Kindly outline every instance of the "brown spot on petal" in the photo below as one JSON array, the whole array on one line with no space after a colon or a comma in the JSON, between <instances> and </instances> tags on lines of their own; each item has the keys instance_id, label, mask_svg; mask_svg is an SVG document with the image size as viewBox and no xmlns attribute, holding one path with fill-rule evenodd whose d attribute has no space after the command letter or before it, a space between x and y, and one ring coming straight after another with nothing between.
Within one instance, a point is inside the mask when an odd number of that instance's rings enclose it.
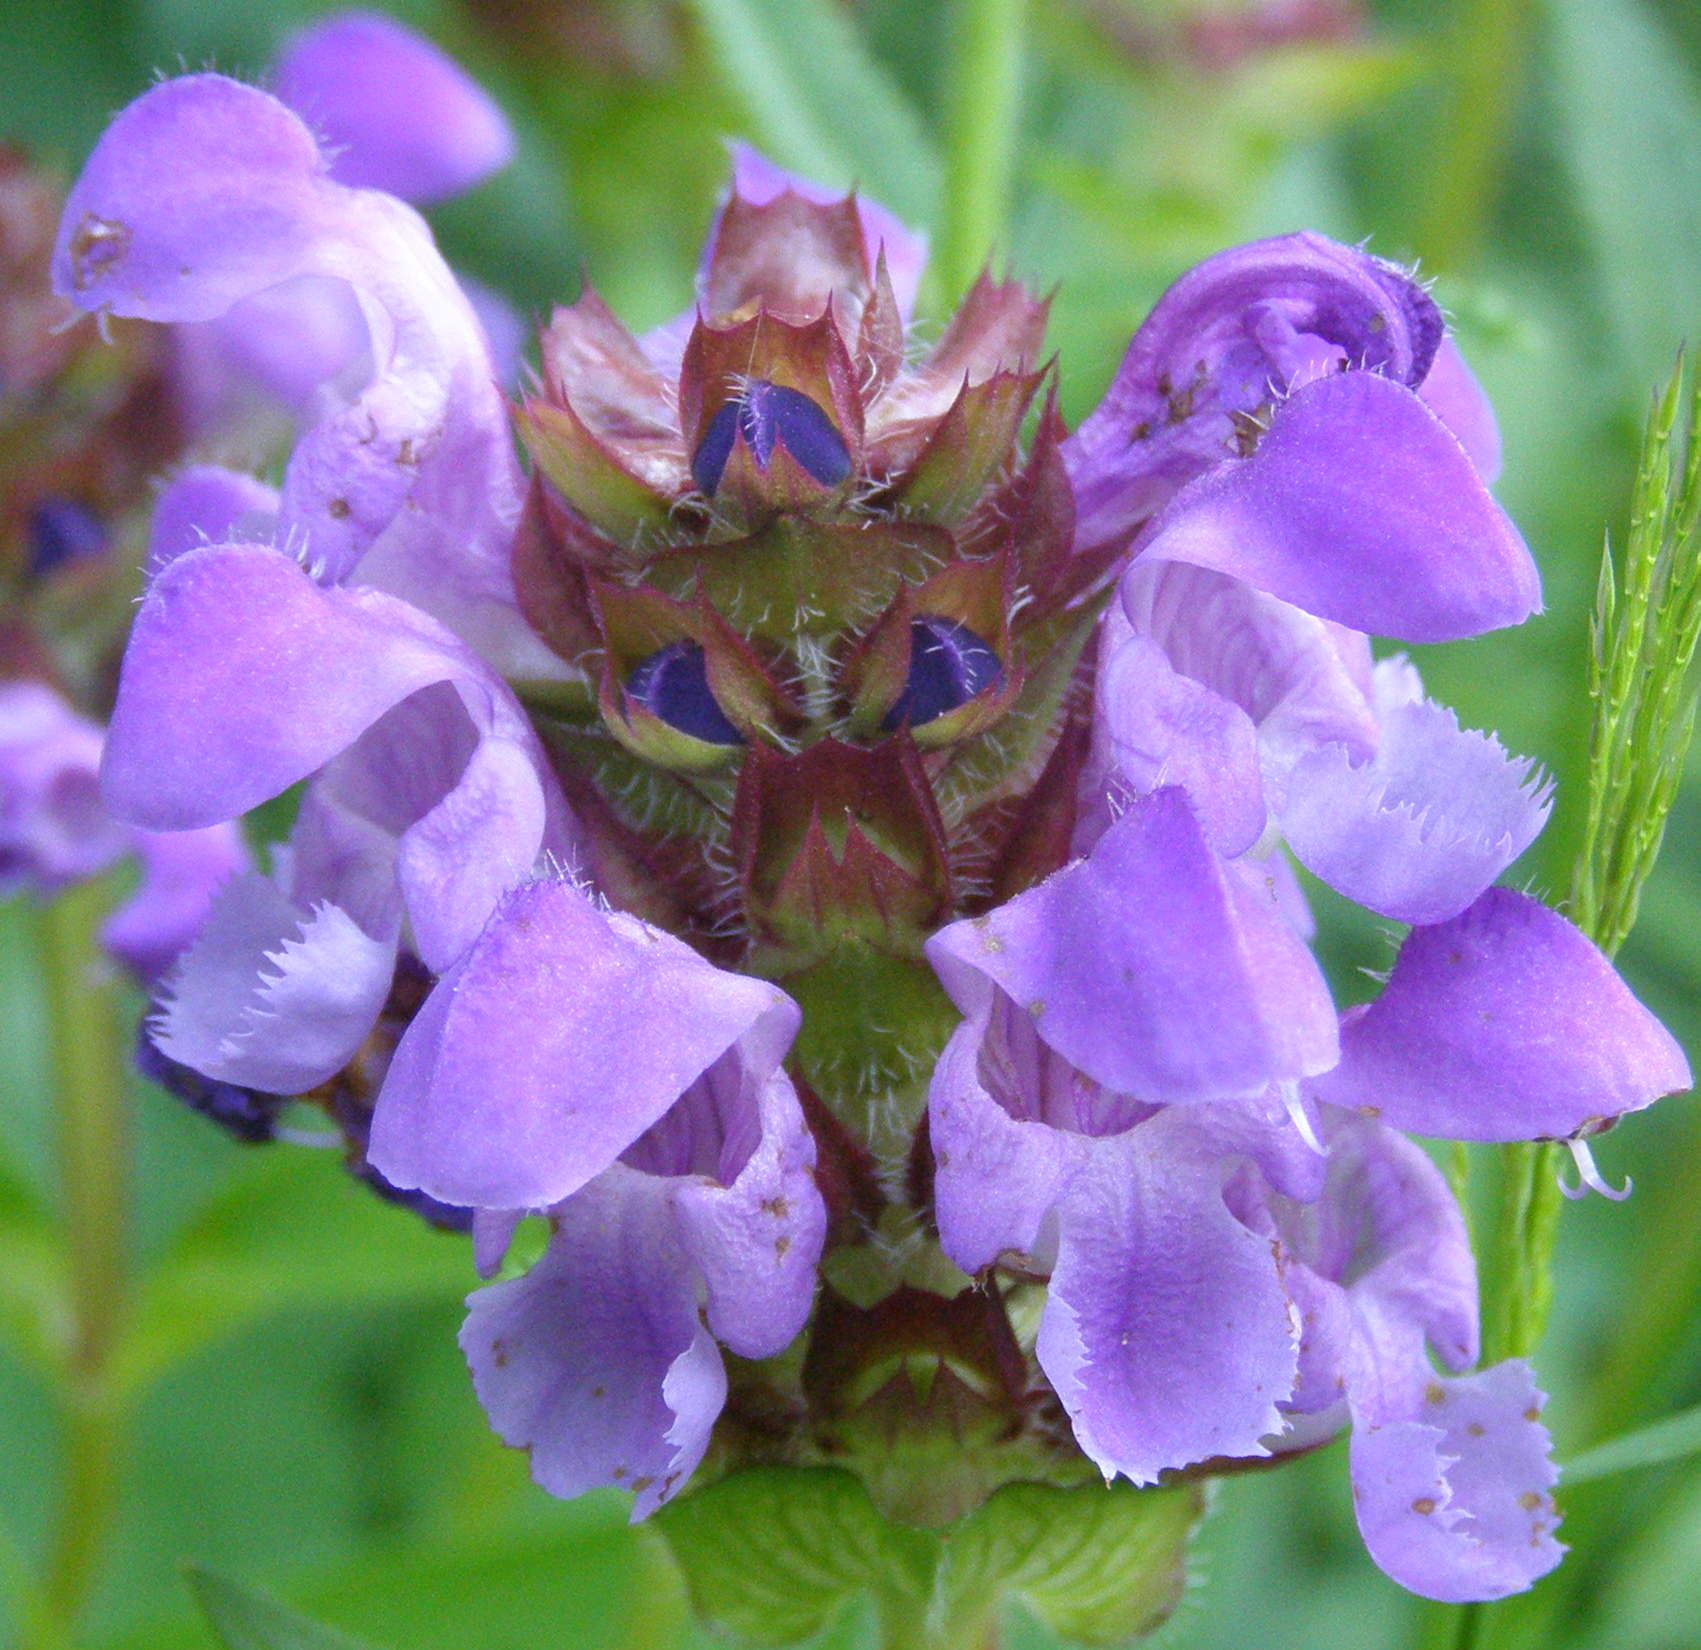
<instances>
[{"instance_id":1,"label":"brown spot on petal","mask_svg":"<svg viewBox=\"0 0 1701 1650\"><path fill-rule=\"evenodd\" d=\"M1523 1416L1525 1420L1533 1423L1539 1421L1541 1413L1541 1409L1539 1405L1532 1405L1523 1412Z\"/></svg>"},{"instance_id":2,"label":"brown spot on petal","mask_svg":"<svg viewBox=\"0 0 1701 1650\"><path fill-rule=\"evenodd\" d=\"M791 1238L787 1235L783 1235L776 1239L774 1247L777 1259L783 1259L791 1246Z\"/></svg>"},{"instance_id":3,"label":"brown spot on petal","mask_svg":"<svg viewBox=\"0 0 1701 1650\"><path fill-rule=\"evenodd\" d=\"M591 1395L594 1398L601 1398L607 1395L605 1386L600 1383L593 1387Z\"/></svg>"},{"instance_id":4,"label":"brown spot on petal","mask_svg":"<svg viewBox=\"0 0 1701 1650\"><path fill-rule=\"evenodd\" d=\"M1042 1000L1037 999L1027 1004L1027 1012L1036 1019L1043 1015L1046 1010L1046 1003Z\"/></svg>"},{"instance_id":5,"label":"brown spot on petal","mask_svg":"<svg viewBox=\"0 0 1701 1650\"><path fill-rule=\"evenodd\" d=\"M1411 1510L1421 1515L1432 1515L1436 1509L1437 1503L1435 1499L1430 1497L1420 1497L1411 1502Z\"/></svg>"},{"instance_id":6,"label":"brown spot on petal","mask_svg":"<svg viewBox=\"0 0 1701 1650\"><path fill-rule=\"evenodd\" d=\"M1527 1491L1520 1494L1518 1498L1519 1505L1527 1511L1534 1511L1542 1506L1545 1497L1539 1492Z\"/></svg>"},{"instance_id":7,"label":"brown spot on petal","mask_svg":"<svg viewBox=\"0 0 1701 1650\"><path fill-rule=\"evenodd\" d=\"M1431 1404L1440 1404L1444 1402L1446 1397L1445 1389L1437 1382L1431 1381L1425 1389L1425 1400Z\"/></svg>"},{"instance_id":8,"label":"brown spot on petal","mask_svg":"<svg viewBox=\"0 0 1701 1650\"><path fill-rule=\"evenodd\" d=\"M634 1492L641 1493L656 1481L652 1475L642 1475L633 1479L630 1487Z\"/></svg>"},{"instance_id":9,"label":"brown spot on petal","mask_svg":"<svg viewBox=\"0 0 1701 1650\"><path fill-rule=\"evenodd\" d=\"M1470 1436L1479 1437L1484 1436L1486 1430L1481 1423L1475 1422L1468 1423L1467 1431Z\"/></svg>"},{"instance_id":10,"label":"brown spot on petal","mask_svg":"<svg viewBox=\"0 0 1701 1650\"><path fill-rule=\"evenodd\" d=\"M334 519L344 519L351 514L351 506L348 500L340 497L330 499L326 506L327 514Z\"/></svg>"},{"instance_id":11,"label":"brown spot on petal","mask_svg":"<svg viewBox=\"0 0 1701 1650\"><path fill-rule=\"evenodd\" d=\"M1372 1119L1381 1116L1381 1108L1371 1104L1360 1104L1355 1109L1360 1116Z\"/></svg>"},{"instance_id":12,"label":"brown spot on petal","mask_svg":"<svg viewBox=\"0 0 1701 1650\"><path fill-rule=\"evenodd\" d=\"M492 1355L495 1366L500 1369L507 1366L509 1356L507 1344L499 1338L492 1343Z\"/></svg>"},{"instance_id":13,"label":"brown spot on petal","mask_svg":"<svg viewBox=\"0 0 1701 1650\"><path fill-rule=\"evenodd\" d=\"M790 1213L790 1205L787 1199L782 1195L762 1200L759 1207L766 1213L776 1218L784 1218Z\"/></svg>"}]
</instances>

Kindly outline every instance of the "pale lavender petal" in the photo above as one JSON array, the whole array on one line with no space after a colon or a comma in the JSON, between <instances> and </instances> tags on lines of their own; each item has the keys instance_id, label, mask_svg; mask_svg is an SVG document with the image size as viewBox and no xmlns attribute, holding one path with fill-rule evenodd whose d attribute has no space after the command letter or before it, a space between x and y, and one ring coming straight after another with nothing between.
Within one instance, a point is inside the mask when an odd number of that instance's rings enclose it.
<instances>
[{"instance_id":1,"label":"pale lavender petal","mask_svg":"<svg viewBox=\"0 0 1701 1650\"><path fill-rule=\"evenodd\" d=\"M500 293L464 273L458 277L461 287L484 331L497 383L509 394L516 395L521 392L526 346L534 330L526 318Z\"/></svg>"},{"instance_id":2,"label":"pale lavender petal","mask_svg":"<svg viewBox=\"0 0 1701 1650\"><path fill-rule=\"evenodd\" d=\"M1130 569L1121 586L1122 607L1132 629L1161 648L1173 669L1243 710L1257 728L1259 761L1266 803L1280 812L1294 763L1317 748L1339 741L1359 757L1374 751L1378 732L1370 700L1371 662L1366 637L1330 624L1218 572L1186 564L1140 561Z\"/></svg>"},{"instance_id":3,"label":"pale lavender petal","mask_svg":"<svg viewBox=\"0 0 1701 1650\"><path fill-rule=\"evenodd\" d=\"M390 18L372 12L348 11L330 17L297 36L278 60L274 77L276 95L303 117L329 147L331 175L343 184L382 190L414 203L429 203L466 191L509 163L514 153L514 135L497 105L459 66L427 40Z\"/></svg>"},{"instance_id":4,"label":"pale lavender petal","mask_svg":"<svg viewBox=\"0 0 1701 1650\"><path fill-rule=\"evenodd\" d=\"M1310 1085L1318 1098L1382 1118L1393 1127L1458 1139L1500 1141L1569 1135L1691 1085L1689 1066L1677 1042L1631 992L1606 958L1574 925L1532 898L1504 888L1490 888L1459 918L1411 931L1381 997L1343 1023L1341 1063Z\"/></svg>"},{"instance_id":5,"label":"pale lavender petal","mask_svg":"<svg viewBox=\"0 0 1701 1650\"><path fill-rule=\"evenodd\" d=\"M698 1315L696 1278L675 1225L668 1182L615 1164L553 1212L555 1230L544 1257L524 1276L475 1291L460 1338L478 1394L497 1433L509 1445L529 1450L535 1481L555 1495L569 1498L610 1484L636 1491L634 1517L644 1517L669 1496L700 1461L727 1391L720 1354Z\"/></svg>"},{"instance_id":6,"label":"pale lavender petal","mask_svg":"<svg viewBox=\"0 0 1701 1650\"><path fill-rule=\"evenodd\" d=\"M203 929L167 978L152 1038L165 1055L210 1077L270 1093L298 1095L342 1070L368 1034L388 996L394 972L395 940L370 937L341 908L325 903L308 912L290 901L274 882L256 872L228 880L215 898Z\"/></svg>"},{"instance_id":7,"label":"pale lavender petal","mask_svg":"<svg viewBox=\"0 0 1701 1650\"><path fill-rule=\"evenodd\" d=\"M1355 1508L1362 1535L1375 1562L1398 1583L1425 1597L1452 1603L1495 1599L1524 1590L1558 1563L1565 1549L1552 1536L1558 1521L1551 1491L1557 1477L1548 1433L1537 1418L1544 1400L1526 1363L1511 1360L1470 1376L1432 1378L1418 1413L1385 1415L1356 1403L1351 1456Z\"/></svg>"},{"instance_id":8,"label":"pale lavender petal","mask_svg":"<svg viewBox=\"0 0 1701 1650\"><path fill-rule=\"evenodd\" d=\"M1390 1414L1420 1405L1433 1377L1426 1347L1454 1371L1468 1368L1478 1354L1477 1276L1464 1219L1444 1177L1422 1148L1383 1125L1326 1108L1327 1175L1321 1196L1303 1203L1273 1199L1274 1225L1303 1314L1302 1393L1296 1393L1294 1409L1322 1408L1350 1390L1355 1404L1375 1414Z\"/></svg>"},{"instance_id":9,"label":"pale lavender petal","mask_svg":"<svg viewBox=\"0 0 1701 1650\"><path fill-rule=\"evenodd\" d=\"M369 330L355 290L344 279L307 273L250 295L213 320L183 322L173 329L174 381L189 405L191 426L215 439L253 408L257 391L298 415L310 413L314 398L333 377L360 370L362 383L371 371Z\"/></svg>"},{"instance_id":10,"label":"pale lavender petal","mask_svg":"<svg viewBox=\"0 0 1701 1650\"><path fill-rule=\"evenodd\" d=\"M1500 473L1502 457L1501 435L1490 402L1450 333L1443 337L1429 371L1419 387L1420 396L1462 444L1483 481L1491 486Z\"/></svg>"},{"instance_id":11,"label":"pale lavender petal","mask_svg":"<svg viewBox=\"0 0 1701 1650\"><path fill-rule=\"evenodd\" d=\"M280 532L330 575L340 578L370 552L391 577L412 577L412 590L440 591L445 601L512 604L508 551L519 499L519 471L483 330L417 214L390 196L336 184L308 128L281 101L215 74L166 81L137 100L109 126L69 197L53 265L56 287L81 307L172 322L213 320L242 300L307 275L344 279L357 290L372 338L373 376L357 398L328 412L299 441L285 475Z\"/></svg>"},{"instance_id":12,"label":"pale lavender petal","mask_svg":"<svg viewBox=\"0 0 1701 1650\"><path fill-rule=\"evenodd\" d=\"M1079 1136L1042 1120L1045 1096L1034 1092L1042 1083L1031 1031L1012 1048L1007 1033L989 1038L995 1016L1009 1018L990 992L980 1008L959 1025L939 1057L929 1087L929 1130L934 1162L934 1210L943 1249L964 1270L975 1275L1008 1253L1044 1269L1055 1241L1042 1247L1042 1230L1067 1181L1079 1165L1084 1146ZM1005 1090L1002 1098L988 1089L988 1079ZM1018 1096L1028 1104L1018 1109L1009 1103Z\"/></svg>"},{"instance_id":13,"label":"pale lavender petal","mask_svg":"<svg viewBox=\"0 0 1701 1650\"><path fill-rule=\"evenodd\" d=\"M1430 925L1460 914L1536 838L1551 811L1552 787L1528 759L1511 757L1493 734L1462 729L1451 709L1429 700L1394 703L1379 693L1380 742L1373 756L1359 761L1345 745L1325 746L1302 758L1293 770L1279 824L1294 856L1317 876L1360 905L1400 921ZM1381 666L1378 679L1398 671Z\"/></svg>"},{"instance_id":14,"label":"pale lavender petal","mask_svg":"<svg viewBox=\"0 0 1701 1650\"><path fill-rule=\"evenodd\" d=\"M731 1182L723 1184L695 1174L677 1181L673 1195L681 1242L704 1280L707 1324L717 1338L740 1357L761 1358L778 1354L802 1329L809 1314L826 1228L826 1210L814 1180L815 1146L789 1078L778 1069L759 1082L724 1059L706 1079L744 1090L743 1107L753 1110L760 1137Z\"/></svg>"},{"instance_id":15,"label":"pale lavender petal","mask_svg":"<svg viewBox=\"0 0 1701 1650\"><path fill-rule=\"evenodd\" d=\"M201 929L216 892L228 878L249 866L250 858L238 824L224 823L193 831L160 833L136 830L132 839L141 861L142 875L138 890L114 912L101 929L101 945L147 982L152 982L170 966Z\"/></svg>"},{"instance_id":16,"label":"pale lavender petal","mask_svg":"<svg viewBox=\"0 0 1701 1650\"><path fill-rule=\"evenodd\" d=\"M906 227L893 212L875 200L858 195L857 205L869 266L872 270L883 251L898 310L906 320L910 317L928 255L927 237ZM753 204L766 204L788 190L813 203L830 204L844 199L845 191L828 187L779 167L749 144L731 143L734 191ZM715 233L712 229L704 252L703 269L707 269L715 245Z\"/></svg>"},{"instance_id":17,"label":"pale lavender petal","mask_svg":"<svg viewBox=\"0 0 1701 1650\"><path fill-rule=\"evenodd\" d=\"M185 552L210 544L243 540L269 540L280 500L275 489L247 474L215 465L192 466L176 474L159 494L151 521L146 567L150 580Z\"/></svg>"},{"instance_id":18,"label":"pale lavender petal","mask_svg":"<svg viewBox=\"0 0 1701 1650\"><path fill-rule=\"evenodd\" d=\"M58 693L38 682L0 682L0 893L26 886L47 894L70 881L94 875L126 851L130 835L110 816L101 799L98 780L103 738L97 726L76 714Z\"/></svg>"},{"instance_id":19,"label":"pale lavender petal","mask_svg":"<svg viewBox=\"0 0 1701 1650\"><path fill-rule=\"evenodd\" d=\"M1040 1039L1105 1088L1156 1102L1208 1100L1261 1093L1269 1084L1327 1070L1338 1058L1334 1017L1326 984L1307 950L1269 902L1222 867L1181 792L1172 788L1132 802L1086 857L987 915L954 924L929 940L928 953L946 988L964 1011L973 1014L994 985L1032 1015Z\"/></svg>"},{"instance_id":20,"label":"pale lavender petal","mask_svg":"<svg viewBox=\"0 0 1701 1650\"><path fill-rule=\"evenodd\" d=\"M369 1157L396 1186L422 1189L444 1201L479 1207L548 1207L575 1192L637 1141L712 1064L736 1044L753 1071L773 1071L796 1029L798 1010L775 986L714 968L681 942L626 915L605 911L568 881L545 881L508 894L479 938L438 984L400 1042L378 1101Z\"/></svg>"},{"instance_id":21,"label":"pale lavender petal","mask_svg":"<svg viewBox=\"0 0 1701 1650\"><path fill-rule=\"evenodd\" d=\"M1184 487L1151 525L1141 556L1216 568L1306 611L1364 632L1421 641L1446 641L1521 622L1540 607L1539 574L1520 535L1487 490L1458 441L1412 391L1373 372L1349 372L1315 381L1293 393L1250 458L1221 464Z\"/></svg>"},{"instance_id":22,"label":"pale lavender petal","mask_svg":"<svg viewBox=\"0 0 1701 1650\"><path fill-rule=\"evenodd\" d=\"M1143 636L1132 635L1104 661L1095 696L1095 724L1102 730L1113 771L1137 794L1174 784L1186 792L1214 849L1227 858L1242 853L1259 840L1266 824L1266 809L1259 772L1257 730L1245 710L1173 668L1161 647Z\"/></svg>"},{"instance_id":23,"label":"pale lavender petal","mask_svg":"<svg viewBox=\"0 0 1701 1650\"><path fill-rule=\"evenodd\" d=\"M1163 1471L1216 1457L1267 1454L1261 1440L1282 1425L1277 1407L1292 1392L1298 1363L1293 1313L1268 1239L1238 1221L1222 1199L1226 1167L1214 1141L1193 1137L1195 1112L1169 1109L1125 1135L1095 1141L1059 1206L1058 1252L1036 1348L1039 1361L1069 1414L1077 1442L1104 1472L1149 1484Z\"/></svg>"},{"instance_id":24,"label":"pale lavender petal","mask_svg":"<svg viewBox=\"0 0 1701 1650\"><path fill-rule=\"evenodd\" d=\"M474 1213L472 1229L475 1269L481 1278L489 1279L499 1270L526 1212L522 1210L478 1210Z\"/></svg>"}]
</instances>

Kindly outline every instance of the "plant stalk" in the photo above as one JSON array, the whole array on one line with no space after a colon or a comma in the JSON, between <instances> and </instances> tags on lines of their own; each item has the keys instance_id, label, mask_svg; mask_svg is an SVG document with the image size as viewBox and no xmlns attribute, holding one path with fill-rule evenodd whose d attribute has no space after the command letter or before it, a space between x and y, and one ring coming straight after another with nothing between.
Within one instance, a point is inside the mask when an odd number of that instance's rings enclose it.
<instances>
[{"instance_id":1,"label":"plant stalk","mask_svg":"<svg viewBox=\"0 0 1701 1650\"><path fill-rule=\"evenodd\" d=\"M965 292L995 249L1007 246L1020 118L1022 66L1026 28L1026 0L959 0L954 17L947 98L947 158L942 238L937 259L943 298L948 307Z\"/></svg>"},{"instance_id":2,"label":"plant stalk","mask_svg":"<svg viewBox=\"0 0 1701 1650\"><path fill-rule=\"evenodd\" d=\"M72 1643L113 1520L119 1481L120 1432L114 1362L125 1314L128 1198L128 1140L124 1080L126 1050L120 1029L121 985L99 946L99 929L108 907L109 882L100 878L67 889L42 909L40 924L41 975L48 1004L67 1275L62 1387L64 1410L63 1486L56 1530L42 1591L42 1644Z\"/></svg>"}]
</instances>

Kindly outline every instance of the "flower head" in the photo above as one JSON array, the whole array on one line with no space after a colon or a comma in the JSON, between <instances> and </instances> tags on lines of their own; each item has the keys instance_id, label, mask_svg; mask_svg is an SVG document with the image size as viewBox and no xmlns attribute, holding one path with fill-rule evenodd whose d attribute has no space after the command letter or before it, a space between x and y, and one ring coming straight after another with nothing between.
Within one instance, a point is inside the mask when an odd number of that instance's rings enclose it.
<instances>
[{"instance_id":1,"label":"flower head","mask_svg":"<svg viewBox=\"0 0 1701 1650\"><path fill-rule=\"evenodd\" d=\"M695 310L639 338L589 289L544 330L539 381L514 411L531 470L517 468L485 335L414 213L339 171L299 116L254 88L203 75L160 85L117 120L73 193L59 247L61 288L89 309L202 322L304 277L347 283L370 332L371 376L302 431L277 498L204 474L172 494L125 665L103 780L114 810L149 826L207 826L305 783L288 851L228 888L161 994L158 1051L210 1081L324 1104L392 1192L470 1216L487 1273L528 1212L550 1222L542 1259L473 1295L462 1341L491 1421L556 1493L623 1484L642 1516L709 1471L765 1460L848 1464L906 1515L949 1520L1009 1478L1159 1477L1277 1456L1350 1423L1365 1539L1390 1574L1435 1597L1488 1598L1526 1584L1558 1558L1533 1387L1520 1365L1465 1373L1476 1354L1474 1279L1448 1192L1395 1126L1478 1140L1578 1134L1688 1082L1682 1053L1570 923L1494 882L1543 826L1550 799L1531 767L1427 699L1409 664L1372 658L1371 634L1431 642L1521 621L1540 601L1530 553L1490 493L1494 425L1427 292L1395 266L1310 234L1238 247L1185 274L1142 326L1102 406L1067 434L1041 356L1045 303L984 277L928 352L907 345L922 243L873 203L826 193L741 150L703 257ZM1317 963L1289 854L1365 908L1413 925L1385 991L1342 1016Z\"/></svg>"}]
</instances>

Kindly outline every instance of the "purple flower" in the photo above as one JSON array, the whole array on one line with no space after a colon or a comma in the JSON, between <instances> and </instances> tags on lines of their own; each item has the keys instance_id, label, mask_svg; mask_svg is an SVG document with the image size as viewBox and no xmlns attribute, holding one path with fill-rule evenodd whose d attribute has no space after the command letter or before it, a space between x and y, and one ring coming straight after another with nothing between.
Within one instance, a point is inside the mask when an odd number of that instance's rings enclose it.
<instances>
[{"instance_id":1,"label":"purple flower","mask_svg":"<svg viewBox=\"0 0 1701 1650\"><path fill-rule=\"evenodd\" d=\"M518 497L518 473L482 327L417 215L392 197L336 183L309 129L276 99L220 76L202 75L162 83L123 113L104 136L69 197L55 255L55 285L82 307L172 322L212 320L246 299L305 277L333 277L355 289L373 332L373 374L361 392L304 431L286 469L275 530L276 542L304 543L320 576L339 580L359 567L366 583L380 582L475 633L511 596L507 554Z\"/></svg>"},{"instance_id":2,"label":"purple flower","mask_svg":"<svg viewBox=\"0 0 1701 1650\"><path fill-rule=\"evenodd\" d=\"M489 1210L547 1210L553 1229L548 1251L525 1276L476 1293L462 1338L482 1401L506 1441L529 1449L538 1482L562 1496L611 1482L636 1491L635 1517L666 1500L700 1460L727 1391L716 1340L749 1359L782 1351L807 1319L826 1221L811 1171L816 1151L781 1061L798 1025L798 1009L772 985L715 969L679 941L598 904L568 882L546 881L513 892L475 945L439 984L397 1048L374 1116L370 1160L394 1184Z\"/></svg>"},{"instance_id":3,"label":"purple flower","mask_svg":"<svg viewBox=\"0 0 1701 1650\"><path fill-rule=\"evenodd\" d=\"M272 77L277 97L313 129L325 149L332 178L353 188L378 189L420 206L459 194L508 164L515 144L502 112L462 70L424 39L389 18L354 10L334 15L298 34L279 59ZM175 331L178 376L196 428L215 432L240 417L257 388L303 413L321 384L354 365L368 347L368 325L354 287L335 274L307 274L244 298L217 319L185 323ZM488 328L507 330L514 322L499 299L469 287L466 293Z\"/></svg>"},{"instance_id":4,"label":"purple flower","mask_svg":"<svg viewBox=\"0 0 1701 1650\"><path fill-rule=\"evenodd\" d=\"M240 832L227 822L187 831L151 831L120 824L101 803L98 777L104 735L45 684L21 681L0 684L0 893L25 888L49 898L67 884L99 874L130 852L140 857L141 875L137 891L108 918L101 935L106 950L144 982L154 982L200 929L218 887L247 863Z\"/></svg>"}]
</instances>

